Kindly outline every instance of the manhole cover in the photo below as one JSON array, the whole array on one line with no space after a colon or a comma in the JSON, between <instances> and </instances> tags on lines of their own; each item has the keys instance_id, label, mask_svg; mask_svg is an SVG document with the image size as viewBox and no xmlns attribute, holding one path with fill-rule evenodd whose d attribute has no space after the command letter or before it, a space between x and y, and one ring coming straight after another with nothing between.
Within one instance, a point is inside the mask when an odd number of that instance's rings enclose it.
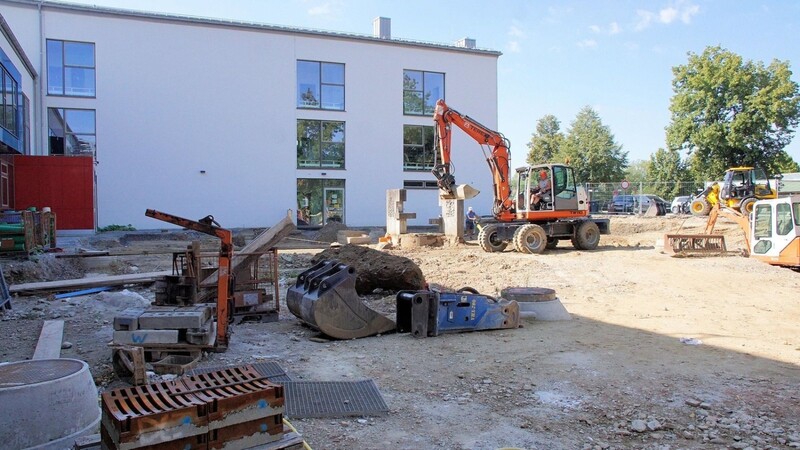
<instances>
[{"instance_id":1,"label":"manhole cover","mask_svg":"<svg viewBox=\"0 0 800 450\"><path fill-rule=\"evenodd\" d=\"M24 361L0 365L0 389L6 387L13 387L29 385L51 381L60 379L79 372L84 366L80 361L65 359L58 360L38 360Z\"/></svg>"}]
</instances>

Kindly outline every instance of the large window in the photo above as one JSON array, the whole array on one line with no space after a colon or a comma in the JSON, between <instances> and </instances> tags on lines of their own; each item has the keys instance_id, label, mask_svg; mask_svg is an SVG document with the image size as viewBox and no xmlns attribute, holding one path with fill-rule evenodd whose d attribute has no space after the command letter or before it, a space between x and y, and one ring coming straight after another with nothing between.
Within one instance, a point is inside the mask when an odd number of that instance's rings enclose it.
<instances>
[{"instance_id":1,"label":"large window","mask_svg":"<svg viewBox=\"0 0 800 450\"><path fill-rule=\"evenodd\" d=\"M297 107L302 108L345 110L345 64L297 60Z\"/></svg>"},{"instance_id":2,"label":"large window","mask_svg":"<svg viewBox=\"0 0 800 450\"><path fill-rule=\"evenodd\" d=\"M320 226L330 222L345 223L345 180L339 179L314 179L302 178L297 180L297 227L311 227Z\"/></svg>"},{"instance_id":3,"label":"large window","mask_svg":"<svg viewBox=\"0 0 800 450\"><path fill-rule=\"evenodd\" d=\"M53 40L47 40L47 58L48 94L84 97L92 97L96 96L95 81L95 45L90 43Z\"/></svg>"},{"instance_id":4,"label":"large window","mask_svg":"<svg viewBox=\"0 0 800 450\"><path fill-rule=\"evenodd\" d=\"M404 70L403 79L403 102L404 114L409 115L433 115L436 102L440 99L444 99L444 74L442 73L408 70Z\"/></svg>"},{"instance_id":5,"label":"large window","mask_svg":"<svg viewBox=\"0 0 800 450\"><path fill-rule=\"evenodd\" d=\"M404 137L403 158L403 171L429 171L433 169L437 160L437 154L435 150L434 135L434 126L409 125L404 125L403 133Z\"/></svg>"},{"instance_id":6,"label":"large window","mask_svg":"<svg viewBox=\"0 0 800 450\"><path fill-rule=\"evenodd\" d=\"M18 84L4 67L0 66L0 90L2 90L2 99L0 99L0 126L5 129L14 136L18 137L19 132L17 128L18 96Z\"/></svg>"},{"instance_id":7,"label":"large window","mask_svg":"<svg viewBox=\"0 0 800 450\"><path fill-rule=\"evenodd\" d=\"M52 108L48 108L48 120L49 154L54 155L81 156L94 156L96 151L95 110Z\"/></svg>"},{"instance_id":8,"label":"large window","mask_svg":"<svg viewBox=\"0 0 800 450\"><path fill-rule=\"evenodd\" d=\"M304 169L322 168L331 169L343 169L345 165L345 122L306 120L297 120L297 168Z\"/></svg>"}]
</instances>

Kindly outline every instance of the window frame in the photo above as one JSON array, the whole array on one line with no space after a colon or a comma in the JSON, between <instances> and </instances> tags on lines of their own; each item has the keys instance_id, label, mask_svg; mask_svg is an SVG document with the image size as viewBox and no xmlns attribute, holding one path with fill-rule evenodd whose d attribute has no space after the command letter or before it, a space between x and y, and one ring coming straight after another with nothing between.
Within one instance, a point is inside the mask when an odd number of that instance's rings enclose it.
<instances>
[{"instance_id":1,"label":"window frame","mask_svg":"<svg viewBox=\"0 0 800 450\"><path fill-rule=\"evenodd\" d=\"M403 69L403 114L411 116L424 116L433 115L436 101L440 98L445 100L446 84L446 74L443 72L428 71L412 69ZM433 104L430 109L426 109L428 105L426 103L425 98L427 90L426 87L426 74L437 75L441 75L441 87L442 95L435 99ZM421 93L422 108L420 112L409 111L407 108L407 99L408 93ZM407 78L406 73L419 73L422 83L422 87L419 89L407 89L405 84Z\"/></svg>"},{"instance_id":2,"label":"window frame","mask_svg":"<svg viewBox=\"0 0 800 450\"><path fill-rule=\"evenodd\" d=\"M346 111L346 64L327 61L321 61L298 59L296 62L296 87L297 91L296 106L299 109L323 110L336 111ZM300 81L300 72L299 67L300 63L311 63L317 65L318 80L316 82L316 86L319 97L317 101L317 106L304 104L301 104ZM323 93L324 87L341 87L341 108L333 107L325 107L325 99ZM325 82L323 74L323 65L332 65L341 66L342 74L342 83Z\"/></svg>"},{"instance_id":3,"label":"window frame","mask_svg":"<svg viewBox=\"0 0 800 450\"><path fill-rule=\"evenodd\" d=\"M403 124L403 172L429 172L434 169L439 161L439 155L436 146L435 127L427 125ZM412 147L420 149L423 155L423 161L421 166L417 168L410 166L411 163L406 156L408 147ZM422 143L406 143L406 130L412 127L421 128ZM430 150L433 156L432 163L429 168L426 164L426 136L429 134L425 132L428 131L431 139Z\"/></svg>"},{"instance_id":4,"label":"window frame","mask_svg":"<svg viewBox=\"0 0 800 450\"><path fill-rule=\"evenodd\" d=\"M346 170L346 121L310 119L297 119L297 151L296 162L298 170L317 170L321 169L330 170ZM299 134L300 122L312 122L318 125L317 132L318 140L316 141L317 151L319 158L316 165L306 163L306 164L301 163L300 152L301 154L301 141L303 138ZM335 165L336 163L325 165L323 157L323 150L326 144L330 145L341 144L341 150L342 156L340 165ZM341 142L333 140L328 141L324 140L325 126L326 123L342 124L342 138Z\"/></svg>"},{"instance_id":5,"label":"window frame","mask_svg":"<svg viewBox=\"0 0 800 450\"><path fill-rule=\"evenodd\" d=\"M19 85L9 71L2 65L0 65L0 96L3 96L0 99L0 126L14 137L19 139L20 129L18 121L19 105ZM6 84L8 83L11 89L6 93ZM10 98L11 104L6 104L6 98ZM9 117L11 122L8 124Z\"/></svg>"},{"instance_id":6,"label":"window frame","mask_svg":"<svg viewBox=\"0 0 800 450\"><path fill-rule=\"evenodd\" d=\"M96 43L92 42L52 39L46 39L45 46L46 53L47 95L50 96L88 98L96 98L97 93L96 74L97 67L96 54ZM92 76L92 91L90 95L83 95L72 93L67 93L67 69L74 69L91 70ZM91 45L92 51L92 66L76 65L67 63L67 55L66 44L84 44ZM61 71L60 76L60 92L51 92L51 72L50 74L51 63L50 42L56 42L60 44L60 67Z\"/></svg>"},{"instance_id":7,"label":"window frame","mask_svg":"<svg viewBox=\"0 0 800 450\"><path fill-rule=\"evenodd\" d=\"M81 108L69 108L47 107L47 118L48 142L47 147L49 156L55 156L86 157L90 156L96 159L97 155L97 114L95 109ZM81 132L67 132L68 111L90 111L94 114L93 121L93 133ZM63 112L62 116L64 123L63 129L64 137L63 135L64 142L63 153L53 153L51 137L55 137L51 133L52 127L50 122L51 118L51 110L59 110ZM73 154L68 152L67 145L67 136L94 136L93 149L91 155L84 153Z\"/></svg>"}]
</instances>

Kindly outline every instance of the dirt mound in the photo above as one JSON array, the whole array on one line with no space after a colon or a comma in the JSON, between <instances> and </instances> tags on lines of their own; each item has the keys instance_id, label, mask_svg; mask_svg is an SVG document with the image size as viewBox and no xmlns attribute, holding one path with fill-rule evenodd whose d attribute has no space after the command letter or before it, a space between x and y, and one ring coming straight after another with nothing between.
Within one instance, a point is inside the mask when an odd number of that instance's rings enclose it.
<instances>
[{"instance_id":1,"label":"dirt mound","mask_svg":"<svg viewBox=\"0 0 800 450\"><path fill-rule=\"evenodd\" d=\"M312 238L317 241L324 242L337 242L337 235L338 231L343 230L347 230L348 227L338 222L329 222L321 228Z\"/></svg>"},{"instance_id":2,"label":"dirt mound","mask_svg":"<svg viewBox=\"0 0 800 450\"><path fill-rule=\"evenodd\" d=\"M3 265L3 272L6 281L9 285L45 281L52 281L76 278L83 278L85 271L82 263L79 259L69 258L56 258L51 255L46 255L33 260L5 263Z\"/></svg>"},{"instance_id":3,"label":"dirt mound","mask_svg":"<svg viewBox=\"0 0 800 450\"><path fill-rule=\"evenodd\" d=\"M369 294L378 289L387 291L414 290L424 289L425 280L422 272L418 265L408 258L393 255L362 246L346 245L341 247L328 249L316 255L311 261L315 264L322 260L335 260L353 267L356 272L356 290L359 295Z\"/></svg>"}]
</instances>

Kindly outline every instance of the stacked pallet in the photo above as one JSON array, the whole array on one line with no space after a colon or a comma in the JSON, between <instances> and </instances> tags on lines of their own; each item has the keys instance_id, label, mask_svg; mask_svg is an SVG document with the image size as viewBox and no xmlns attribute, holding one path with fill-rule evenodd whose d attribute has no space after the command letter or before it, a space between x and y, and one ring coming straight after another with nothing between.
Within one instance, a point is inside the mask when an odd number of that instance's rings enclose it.
<instances>
[{"instance_id":1,"label":"stacked pallet","mask_svg":"<svg viewBox=\"0 0 800 450\"><path fill-rule=\"evenodd\" d=\"M54 248L56 244L56 221L55 214L49 211L38 212L34 208L24 211L6 211L0 212L0 252L5 253L30 253Z\"/></svg>"},{"instance_id":2,"label":"stacked pallet","mask_svg":"<svg viewBox=\"0 0 800 450\"><path fill-rule=\"evenodd\" d=\"M130 308L123 311L114 318L114 330L112 346L131 346L144 347L145 362L152 362L155 371L162 374L169 373L180 375L187 368L199 361L203 350L214 346L217 328L214 319L214 307L207 304L199 304L191 306L155 306L147 308Z\"/></svg>"},{"instance_id":3,"label":"stacked pallet","mask_svg":"<svg viewBox=\"0 0 800 450\"><path fill-rule=\"evenodd\" d=\"M188 448L193 449L246 449L283 440L284 391L282 386L271 383L251 366L241 366L176 379L172 381L108 391L102 394L101 448L115 450Z\"/></svg>"}]
</instances>

